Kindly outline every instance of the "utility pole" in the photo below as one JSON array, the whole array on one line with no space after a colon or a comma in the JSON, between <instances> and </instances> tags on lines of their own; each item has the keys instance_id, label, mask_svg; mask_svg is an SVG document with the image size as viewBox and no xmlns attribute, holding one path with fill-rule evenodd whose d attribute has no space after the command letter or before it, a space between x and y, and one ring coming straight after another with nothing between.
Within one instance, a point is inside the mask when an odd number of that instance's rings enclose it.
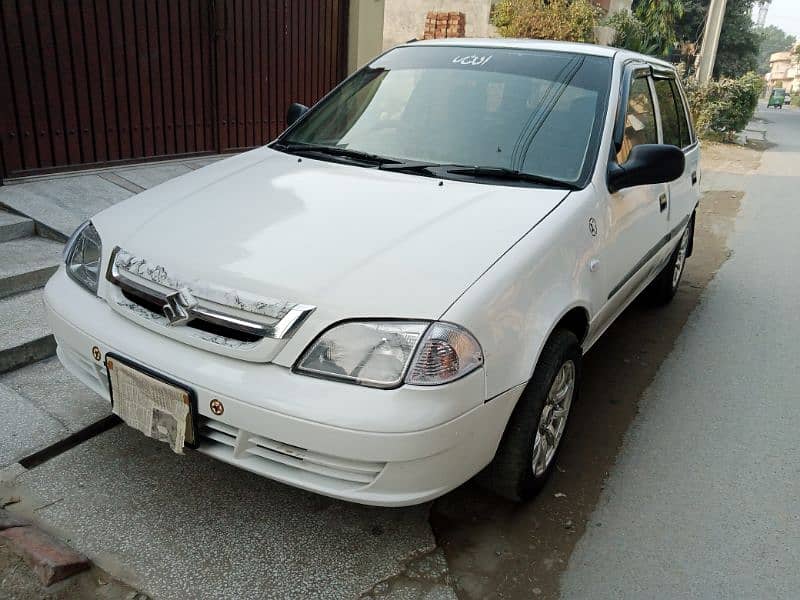
<instances>
[{"instance_id":1,"label":"utility pole","mask_svg":"<svg viewBox=\"0 0 800 600\"><path fill-rule=\"evenodd\" d=\"M759 0L759 11L757 24L759 28L764 28L769 7L771 0Z\"/></svg>"},{"instance_id":2,"label":"utility pole","mask_svg":"<svg viewBox=\"0 0 800 600\"><path fill-rule=\"evenodd\" d=\"M722 28L727 0L711 0L706 22L705 30L699 60L699 65L697 71L697 78L700 83L707 83L711 78L715 64L719 41Z\"/></svg>"}]
</instances>

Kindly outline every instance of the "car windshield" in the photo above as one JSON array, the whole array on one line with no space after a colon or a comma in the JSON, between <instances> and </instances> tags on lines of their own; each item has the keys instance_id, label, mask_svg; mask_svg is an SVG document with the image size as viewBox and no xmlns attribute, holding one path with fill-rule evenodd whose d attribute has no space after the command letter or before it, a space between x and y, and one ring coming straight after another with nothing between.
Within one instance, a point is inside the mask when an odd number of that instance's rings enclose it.
<instances>
[{"instance_id":1,"label":"car windshield","mask_svg":"<svg viewBox=\"0 0 800 600\"><path fill-rule=\"evenodd\" d=\"M291 144L333 147L402 161L489 168L514 173L574 184L586 183L593 167L606 107L611 74L611 59L568 52L444 46L412 46L395 49L374 61L340 86L278 141L278 148ZM473 172L474 176L487 175L487 171Z\"/></svg>"}]
</instances>

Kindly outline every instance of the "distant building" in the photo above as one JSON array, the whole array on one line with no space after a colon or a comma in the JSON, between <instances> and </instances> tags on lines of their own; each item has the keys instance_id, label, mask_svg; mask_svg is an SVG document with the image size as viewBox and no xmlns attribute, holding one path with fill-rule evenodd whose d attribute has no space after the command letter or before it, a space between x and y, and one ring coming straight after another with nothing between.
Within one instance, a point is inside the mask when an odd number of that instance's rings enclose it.
<instances>
[{"instance_id":1,"label":"distant building","mask_svg":"<svg viewBox=\"0 0 800 600\"><path fill-rule=\"evenodd\" d=\"M797 44L789 51L774 53L770 56L770 63L771 69L765 78L770 89L779 88L783 88L793 93L800 92L800 56L797 52L800 44Z\"/></svg>"}]
</instances>

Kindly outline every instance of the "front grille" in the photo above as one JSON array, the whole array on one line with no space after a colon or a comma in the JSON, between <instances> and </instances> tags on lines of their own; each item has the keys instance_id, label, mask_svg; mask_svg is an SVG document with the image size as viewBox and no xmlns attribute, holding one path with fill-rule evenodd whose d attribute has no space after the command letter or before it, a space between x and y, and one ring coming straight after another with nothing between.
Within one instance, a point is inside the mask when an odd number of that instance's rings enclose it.
<instances>
[{"instance_id":1,"label":"front grille","mask_svg":"<svg viewBox=\"0 0 800 600\"><path fill-rule=\"evenodd\" d=\"M198 330L215 335L242 342L251 343L261 340L265 336L252 334L221 325L207 320L201 317L195 317L187 322L186 326ZM151 312L155 315L161 316L164 303L151 296L145 294L133 289L120 286L123 295L126 299Z\"/></svg>"},{"instance_id":2,"label":"front grille","mask_svg":"<svg viewBox=\"0 0 800 600\"><path fill-rule=\"evenodd\" d=\"M121 313L153 329L170 328L172 336L190 343L206 344L205 348L228 354L241 350L246 351L265 338L279 340L290 337L293 333L316 307L254 294L221 286L212 282L183 277L160 265L152 263L116 247L112 252L105 278L112 284L110 298Z\"/></svg>"},{"instance_id":3,"label":"front grille","mask_svg":"<svg viewBox=\"0 0 800 600\"><path fill-rule=\"evenodd\" d=\"M226 461L268 476L293 480L304 480L339 489L351 489L372 483L387 463L349 459L321 453L254 434L209 418L201 417L199 427L201 450Z\"/></svg>"}]
</instances>

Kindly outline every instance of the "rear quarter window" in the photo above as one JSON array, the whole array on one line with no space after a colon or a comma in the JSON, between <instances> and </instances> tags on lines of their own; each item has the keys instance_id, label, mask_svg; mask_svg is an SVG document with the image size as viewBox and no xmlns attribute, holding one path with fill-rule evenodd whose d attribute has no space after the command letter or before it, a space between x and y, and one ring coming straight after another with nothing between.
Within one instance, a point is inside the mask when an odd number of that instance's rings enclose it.
<instances>
[{"instance_id":1,"label":"rear quarter window","mask_svg":"<svg viewBox=\"0 0 800 600\"><path fill-rule=\"evenodd\" d=\"M663 143L673 145L681 148L685 145L682 140L682 129L686 129L685 119L682 115L683 110L678 106L672 82L668 79L655 79L655 85L656 95L658 99L662 128L663 138Z\"/></svg>"},{"instance_id":2,"label":"rear quarter window","mask_svg":"<svg viewBox=\"0 0 800 600\"><path fill-rule=\"evenodd\" d=\"M683 99L683 94L681 93L680 86L677 81L673 80L670 81L679 114L679 120L681 124L681 147L685 148L690 145L695 141L693 132L688 117L689 111Z\"/></svg>"}]
</instances>

